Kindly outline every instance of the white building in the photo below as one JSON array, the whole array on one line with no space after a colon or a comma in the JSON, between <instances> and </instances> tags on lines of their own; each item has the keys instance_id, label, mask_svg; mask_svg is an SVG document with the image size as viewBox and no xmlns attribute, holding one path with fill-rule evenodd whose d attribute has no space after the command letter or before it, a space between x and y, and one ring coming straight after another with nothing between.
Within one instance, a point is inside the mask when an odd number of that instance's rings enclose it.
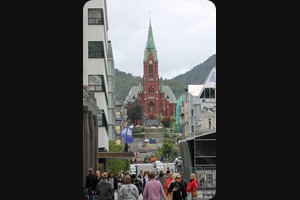
<instances>
[{"instance_id":1,"label":"white building","mask_svg":"<svg viewBox=\"0 0 300 200\"><path fill-rule=\"evenodd\" d=\"M87 92L93 94L97 105L102 112L102 114L98 115L98 126L97 141L98 149L96 149L96 154L100 151L109 151L109 137L113 137L113 126L111 122L114 118L109 118L109 108L114 107L114 104L109 105L109 100L114 101L113 94L109 95L113 90L114 86L108 87L108 77L112 80L113 75L108 67L113 65L112 56L112 51L109 60L108 51L111 46L109 45L107 31L108 31L107 12L106 0L91 0L86 2L83 8L83 86L87 88ZM98 168L102 171L104 171L106 167L105 159L98 158ZM88 164L84 163L84 175L88 171L85 167L89 168ZM112 130L110 136L108 130ZM107 128L110 124L111 129ZM95 138L91 138L93 141Z\"/></svg>"},{"instance_id":2,"label":"white building","mask_svg":"<svg viewBox=\"0 0 300 200\"><path fill-rule=\"evenodd\" d=\"M203 85L194 86L189 86L189 89L186 100L185 109L187 112L187 119L185 129L185 137L187 138L192 137L206 133L216 131L216 68L213 68L208 75Z\"/></svg>"}]
</instances>

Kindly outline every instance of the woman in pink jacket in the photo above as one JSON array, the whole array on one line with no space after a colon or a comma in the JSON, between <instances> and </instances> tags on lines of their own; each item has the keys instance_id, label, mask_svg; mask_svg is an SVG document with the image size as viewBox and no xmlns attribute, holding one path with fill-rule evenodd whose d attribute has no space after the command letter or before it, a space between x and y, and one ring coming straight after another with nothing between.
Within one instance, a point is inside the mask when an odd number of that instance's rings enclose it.
<instances>
[{"instance_id":1,"label":"woman in pink jacket","mask_svg":"<svg viewBox=\"0 0 300 200\"><path fill-rule=\"evenodd\" d=\"M148 176L149 176L150 180L146 183L143 193L143 200L160 200L162 197L165 200L166 200L166 196L161 183L157 180L155 178L155 174L152 172L150 172Z\"/></svg>"}]
</instances>

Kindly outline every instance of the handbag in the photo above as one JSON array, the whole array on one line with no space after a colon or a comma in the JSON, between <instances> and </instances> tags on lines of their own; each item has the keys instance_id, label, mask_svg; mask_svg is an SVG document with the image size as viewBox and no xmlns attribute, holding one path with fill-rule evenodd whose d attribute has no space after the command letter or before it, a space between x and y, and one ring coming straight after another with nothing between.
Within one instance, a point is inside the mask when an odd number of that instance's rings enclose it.
<instances>
[{"instance_id":1,"label":"handbag","mask_svg":"<svg viewBox=\"0 0 300 200\"><path fill-rule=\"evenodd\" d=\"M198 196L198 194L196 190L192 192L192 196L193 198Z\"/></svg>"},{"instance_id":2,"label":"handbag","mask_svg":"<svg viewBox=\"0 0 300 200\"><path fill-rule=\"evenodd\" d=\"M168 193L167 198L167 200L173 200L173 192L169 192L171 193Z\"/></svg>"}]
</instances>

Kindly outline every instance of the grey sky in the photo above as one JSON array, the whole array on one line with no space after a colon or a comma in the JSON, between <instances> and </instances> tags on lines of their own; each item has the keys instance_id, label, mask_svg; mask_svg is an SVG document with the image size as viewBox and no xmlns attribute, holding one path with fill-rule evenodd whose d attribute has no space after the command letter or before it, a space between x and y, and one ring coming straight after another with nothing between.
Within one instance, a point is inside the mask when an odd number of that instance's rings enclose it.
<instances>
[{"instance_id":1,"label":"grey sky","mask_svg":"<svg viewBox=\"0 0 300 200\"><path fill-rule=\"evenodd\" d=\"M205 61L207 58L216 53L216 8L213 3L208 0L107 0L108 18L108 38L112 44L115 67L124 72L133 74L135 76L143 76L143 62L144 50L146 46L150 14L154 40L157 51L159 77L170 79L180 74L182 74L190 70L195 66Z\"/></svg>"}]
</instances>

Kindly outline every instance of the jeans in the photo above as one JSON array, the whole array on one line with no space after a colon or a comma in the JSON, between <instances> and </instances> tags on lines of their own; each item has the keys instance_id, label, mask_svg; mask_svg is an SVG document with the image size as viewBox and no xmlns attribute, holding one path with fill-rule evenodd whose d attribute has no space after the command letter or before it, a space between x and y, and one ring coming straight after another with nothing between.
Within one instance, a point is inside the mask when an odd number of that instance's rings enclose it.
<instances>
[{"instance_id":1,"label":"jeans","mask_svg":"<svg viewBox=\"0 0 300 200\"><path fill-rule=\"evenodd\" d=\"M188 200L192 200L192 193L188 192L187 193L187 198Z\"/></svg>"},{"instance_id":2,"label":"jeans","mask_svg":"<svg viewBox=\"0 0 300 200\"><path fill-rule=\"evenodd\" d=\"M95 198L94 192L92 191L92 187L88 187L89 200L94 200Z\"/></svg>"}]
</instances>

